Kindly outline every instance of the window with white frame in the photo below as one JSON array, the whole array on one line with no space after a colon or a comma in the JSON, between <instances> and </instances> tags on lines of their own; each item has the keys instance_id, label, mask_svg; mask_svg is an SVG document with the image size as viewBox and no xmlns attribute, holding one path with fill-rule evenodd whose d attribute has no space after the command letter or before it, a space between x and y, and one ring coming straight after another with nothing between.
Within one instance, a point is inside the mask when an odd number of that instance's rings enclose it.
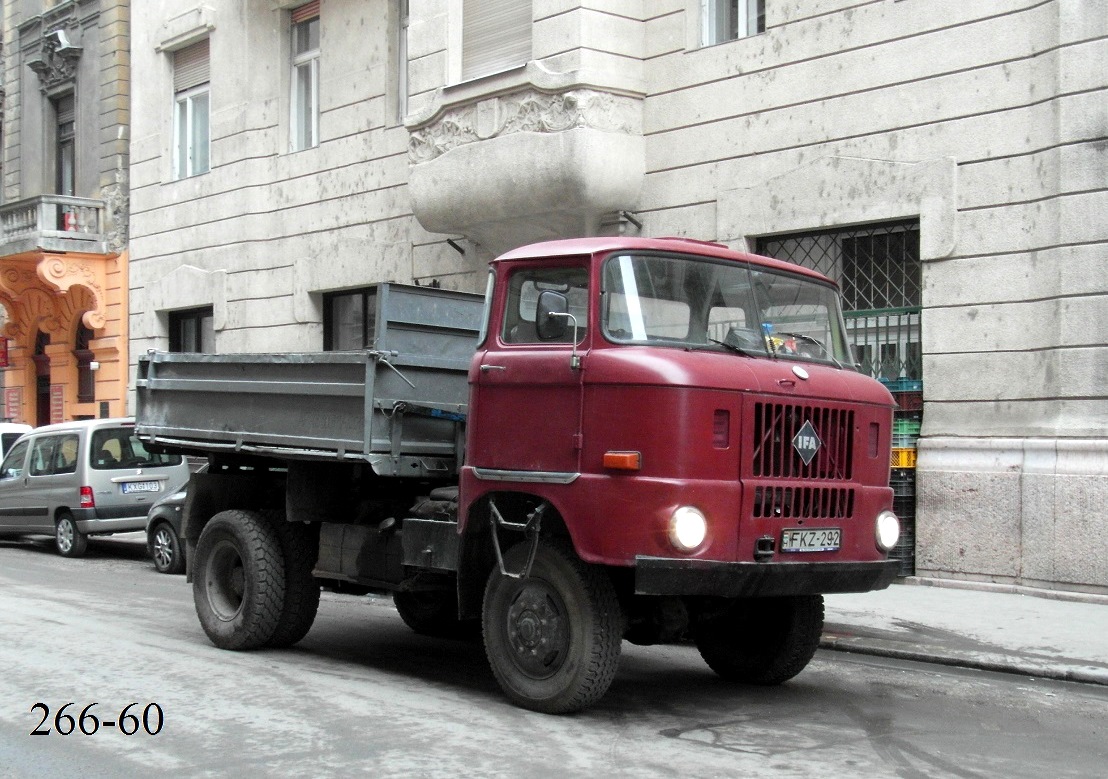
<instances>
[{"instance_id":1,"label":"window with white frame","mask_svg":"<svg viewBox=\"0 0 1108 779\"><path fill-rule=\"evenodd\" d=\"M765 0L701 0L702 41L704 45L716 44L758 34L765 31Z\"/></svg>"},{"instance_id":2,"label":"window with white frame","mask_svg":"<svg viewBox=\"0 0 1108 779\"><path fill-rule=\"evenodd\" d=\"M174 178L180 179L208 172L210 165L210 83L209 40L206 39L174 52L175 129L174 158Z\"/></svg>"},{"instance_id":3,"label":"window with white frame","mask_svg":"<svg viewBox=\"0 0 1108 779\"><path fill-rule=\"evenodd\" d=\"M293 10L291 16L291 44L292 60L291 83L292 87L290 127L290 144L292 152L319 146L319 79L320 57L320 0L315 0Z\"/></svg>"},{"instance_id":4,"label":"window with white frame","mask_svg":"<svg viewBox=\"0 0 1108 779\"><path fill-rule=\"evenodd\" d=\"M525 64L531 59L532 47L531 43L532 9L530 0L463 0L462 49L462 79L466 80L488 75Z\"/></svg>"}]
</instances>

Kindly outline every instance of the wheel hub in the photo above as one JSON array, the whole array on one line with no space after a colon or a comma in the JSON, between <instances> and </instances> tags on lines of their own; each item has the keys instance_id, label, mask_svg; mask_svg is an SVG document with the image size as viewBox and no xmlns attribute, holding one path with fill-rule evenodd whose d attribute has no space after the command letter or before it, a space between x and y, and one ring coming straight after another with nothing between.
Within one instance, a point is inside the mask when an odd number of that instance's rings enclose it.
<instances>
[{"instance_id":1,"label":"wheel hub","mask_svg":"<svg viewBox=\"0 0 1108 779\"><path fill-rule=\"evenodd\" d=\"M531 580L520 588L508 611L507 628L507 638L512 650L512 659L519 669L533 678L547 678L556 672L567 655L569 643L568 627L564 614L564 608L558 595L544 583Z\"/></svg>"},{"instance_id":2,"label":"wheel hub","mask_svg":"<svg viewBox=\"0 0 1108 779\"><path fill-rule=\"evenodd\" d=\"M58 527L58 537L59 545L63 551L68 551L71 547L73 543L73 529L68 522L62 521Z\"/></svg>"},{"instance_id":3,"label":"wheel hub","mask_svg":"<svg viewBox=\"0 0 1108 779\"><path fill-rule=\"evenodd\" d=\"M159 529L155 535L154 548L154 555L159 564L163 567L168 567L172 561L172 549L170 540L167 532L163 529Z\"/></svg>"},{"instance_id":4,"label":"wheel hub","mask_svg":"<svg viewBox=\"0 0 1108 779\"><path fill-rule=\"evenodd\" d=\"M215 615L223 621L231 621L236 617L243 605L245 589L245 573L242 559L236 546L231 541L221 541L212 551L205 573L205 588L209 605Z\"/></svg>"}]
</instances>

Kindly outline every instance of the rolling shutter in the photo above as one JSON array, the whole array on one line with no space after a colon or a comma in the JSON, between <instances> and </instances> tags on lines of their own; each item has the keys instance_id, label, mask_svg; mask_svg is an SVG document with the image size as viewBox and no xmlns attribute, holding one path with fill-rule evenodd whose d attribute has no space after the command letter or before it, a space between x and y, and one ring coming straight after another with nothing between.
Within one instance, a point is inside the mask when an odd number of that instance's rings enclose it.
<instances>
[{"instance_id":1,"label":"rolling shutter","mask_svg":"<svg viewBox=\"0 0 1108 779\"><path fill-rule=\"evenodd\" d=\"M210 78L209 49L209 39L205 39L182 49L174 53L174 92L181 92L209 82Z\"/></svg>"},{"instance_id":2,"label":"rolling shutter","mask_svg":"<svg viewBox=\"0 0 1108 779\"><path fill-rule=\"evenodd\" d=\"M525 64L531 59L532 0L464 0L463 11L463 25L462 78L466 80L490 74Z\"/></svg>"},{"instance_id":3,"label":"rolling shutter","mask_svg":"<svg viewBox=\"0 0 1108 779\"><path fill-rule=\"evenodd\" d=\"M291 12L291 21L293 25L320 16L320 0L314 0L298 7Z\"/></svg>"}]
</instances>

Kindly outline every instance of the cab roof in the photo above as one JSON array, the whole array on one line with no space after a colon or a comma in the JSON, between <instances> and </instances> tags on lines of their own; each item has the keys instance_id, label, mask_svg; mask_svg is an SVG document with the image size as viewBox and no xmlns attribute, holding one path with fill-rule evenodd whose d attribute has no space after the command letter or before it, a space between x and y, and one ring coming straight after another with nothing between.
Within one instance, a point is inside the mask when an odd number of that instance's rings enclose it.
<instances>
[{"instance_id":1,"label":"cab roof","mask_svg":"<svg viewBox=\"0 0 1108 779\"><path fill-rule=\"evenodd\" d=\"M566 239L529 244L509 251L496 258L493 263L576 256L590 256L621 251L658 252L675 253L719 259L746 262L764 267L808 276L823 282L834 284L832 280L819 272L788 262L765 256L732 250L723 244L679 237L645 238L615 236Z\"/></svg>"}]
</instances>

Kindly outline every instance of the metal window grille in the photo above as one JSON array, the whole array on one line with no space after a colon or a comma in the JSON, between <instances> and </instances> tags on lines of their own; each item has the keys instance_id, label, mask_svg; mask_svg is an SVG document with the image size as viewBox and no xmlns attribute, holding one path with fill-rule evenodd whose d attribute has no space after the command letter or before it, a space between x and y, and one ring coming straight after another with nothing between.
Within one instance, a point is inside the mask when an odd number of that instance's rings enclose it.
<instances>
[{"instance_id":1,"label":"metal window grille","mask_svg":"<svg viewBox=\"0 0 1108 779\"><path fill-rule=\"evenodd\" d=\"M786 260L821 272L839 283L843 293L845 318L861 370L899 388L922 381L922 353L920 344L922 287L918 221L908 221L760 238L755 246L758 253Z\"/></svg>"}]
</instances>

